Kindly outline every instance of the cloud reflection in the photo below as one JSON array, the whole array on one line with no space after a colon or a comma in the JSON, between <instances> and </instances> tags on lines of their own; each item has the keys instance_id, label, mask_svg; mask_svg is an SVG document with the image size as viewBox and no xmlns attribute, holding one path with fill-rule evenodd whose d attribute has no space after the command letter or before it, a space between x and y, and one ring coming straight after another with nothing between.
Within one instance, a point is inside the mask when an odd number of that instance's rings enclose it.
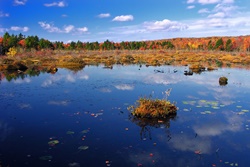
<instances>
[{"instance_id":1,"label":"cloud reflection","mask_svg":"<svg viewBox=\"0 0 250 167\"><path fill-rule=\"evenodd\" d=\"M88 80L89 78L89 76L88 75L81 72L74 74L68 74L64 75L62 74L57 74L53 75L48 78L42 83L42 87L48 87L55 84L59 82L65 81L73 83L77 81L78 80Z\"/></svg>"},{"instance_id":2,"label":"cloud reflection","mask_svg":"<svg viewBox=\"0 0 250 167\"><path fill-rule=\"evenodd\" d=\"M210 136L216 136L220 135L225 132L229 131L234 132L240 131L242 128L241 122L243 122L243 119L234 113L232 112L225 112L224 114L227 122L222 122L222 120L221 119L216 120L214 119L205 123L203 122L201 126L200 124L194 126L193 129L198 135L203 137Z\"/></svg>"},{"instance_id":3,"label":"cloud reflection","mask_svg":"<svg viewBox=\"0 0 250 167\"><path fill-rule=\"evenodd\" d=\"M182 77L180 75L172 74L168 75L164 74L151 74L153 75L149 75L143 80L147 83L162 84L166 85L173 84L177 83L182 81Z\"/></svg>"},{"instance_id":4,"label":"cloud reflection","mask_svg":"<svg viewBox=\"0 0 250 167\"><path fill-rule=\"evenodd\" d=\"M195 136L193 136L182 134L175 134L177 135L172 135L172 139L169 142L169 146L174 148L175 149L183 151L189 151L193 152L197 150L199 150L203 153L208 154L212 153L211 152L212 145L210 139L206 138L195 138Z\"/></svg>"},{"instance_id":5,"label":"cloud reflection","mask_svg":"<svg viewBox=\"0 0 250 167\"><path fill-rule=\"evenodd\" d=\"M49 101L48 104L53 105L65 106L69 105L70 101L68 100L64 100L60 101Z\"/></svg>"},{"instance_id":6,"label":"cloud reflection","mask_svg":"<svg viewBox=\"0 0 250 167\"><path fill-rule=\"evenodd\" d=\"M29 104L24 103L20 103L19 105L18 103L18 107L21 109L31 109L31 105Z\"/></svg>"},{"instance_id":7,"label":"cloud reflection","mask_svg":"<svg viewBox=\"0 0 250 167\"><path fill-rule=\"evenodd\" d=\"M113 91L111 89L107 88L103 88L99 89L101 91L99 92L107 93L111 93Z\"/></svg>"},{"instance_id":8,"label":"cloud reflection","mask_svg":"<svg viewBox=\"0 0 250 167\"><path fill-rule=\"evenodd\" d=\"M31 81L31 79L29 78L25 78L23 79L17 79L12 81L16 84L30 83Z\"/></svg>"},{"instance_id":9,"label":"cloud reflection","mask_svg":"<svg viewBox=\"0 0 250 167\"><path fill-rule=\"evenodd\" d=\"M134 86L133 85L125 84L118 84L120 85L115 85L115 88L119 90L133 90L134 88Z\"/></svg>"}]
</instances>

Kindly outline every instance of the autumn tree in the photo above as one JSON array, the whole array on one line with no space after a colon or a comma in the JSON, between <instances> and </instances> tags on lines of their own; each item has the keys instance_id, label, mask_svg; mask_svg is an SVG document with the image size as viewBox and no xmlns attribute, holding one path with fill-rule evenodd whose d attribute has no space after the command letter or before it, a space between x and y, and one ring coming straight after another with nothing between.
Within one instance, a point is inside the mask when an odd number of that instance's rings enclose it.
<instances>
[{"instance_id":1,"label":"autumn tree","mask_svg":"<svg viewBox=\"0 0 250 167\"><path fill-rule=\"evenodd\" d=\"M73 50L76 49L76 42L72 41L71 40L69 47L68 48L69 50Z\"/></svg>"},{"instance_id":2,"label":"autumn tree","mask_svg":"<svg viewBox=\"0 0 250 167\"><path fill-rule=\"evenodd\" d=\"M37 50L39 45L39 40L38 36L28 36L25 40L25 45L28 50L32 49L32 48Z\"/></svg>"},{"instance_id":3,"label":"autumn tree","mask_svg":"<svg viewBox=\"0 0 250 167\"><path fill-rule=\"evenodd\" d=\"M163 48L168 49L173 49L174 47L174 45L169 41L163 41L161 45L162 45Z\"/></svg>"},{"instance_id":4,"label":"autumn tree","mask_svg":"<svg viewBox=\"0 0 250 167\"><path fill-rule=\"evenodd\" d=\"M76 48L79 49L83 49L83 43L82 42L78 40L76 44Z\"/></svg>"},{"instance_id":5,"label":"autumn tree","mask_svg":"<svg viewBox=\"0 0 250 167\"><path fill-rule=\"evenodd\" d=\"M223 49L224 51L224 43L221 37L220 39L218 39L215 45L215 48L213 49L217 49L222 51Z\"/></svg>"},{"instance_id":6,"label":"autumn tree","mask_svg":"<svg viewBox=\"0 0 250 167\"><path fill-rule=\"evenodd\" d=\"M41 38L38 43L40 49L54 49L54 47L52 43L48 40L46 40L42 38Z\"/></svg>"},{"instance_id":7,"label":"autumn tree","mask_svg":"<svg viewBox=\"0 0 250 167\"><path fill-rule=\"evenodd\" d=\"M230 39L229 38L226 42L225 50L228 51L232 51L232 47L233 45L232 44L232 40Z\"/></svg>"},{"instance_id":8,"label":"autumn tree","mask_svg":"<svg viewBox=\"0 0 250 167\"><path fill-rule=\"evenodd\" d=\"M208 45L208 50L213 50L213 47L212 40L209 40Z\"/></svg>"},{"instance_id":9,"label":"autumn tree","mask_svg":"<svg viewBox=\"0 0 250 167\"><path fill-rule=\"evenodd\" d=\"M64 45L62 41L61 42L59 41L55 41L54 44L54 48L56 49L60 49L60 50L64 49Z\"/></svg>"}]
</instances>

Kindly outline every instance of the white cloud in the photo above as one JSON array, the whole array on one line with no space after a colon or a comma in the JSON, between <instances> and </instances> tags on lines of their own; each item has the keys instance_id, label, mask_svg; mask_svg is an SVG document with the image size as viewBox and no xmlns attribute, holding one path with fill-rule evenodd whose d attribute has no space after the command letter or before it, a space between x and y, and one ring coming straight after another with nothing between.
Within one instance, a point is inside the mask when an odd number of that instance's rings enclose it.
<instances>
[{"instance_id":1,"label":"white cloud","mask_svg":"<svg viewBox=\"0 0 250 167\"><path fill-rule=\"evenodd\" d=\"M57 27L52 24L51 24L44 22L41 21L37 23L45 30L49 32L62 33L71 33L71 32L80 34L83 33L87 32L88 30L88 28L86 27L79 28L75 28L75 26L73 25L66 25L62 28L64 29L61 29Z\"/></svg>"},{"instance_id":2,"label":"white cloud","mask_svg":"<svg viewBox=\"0 0 250 167\"><path fill-rule=\"evenodd\" d=\"M101 13L103 14L99 14L98 17L101 18L107 18L111 16L109 13Z\"/></svg>"},{"instance_id":3,"label":"white cloud","mask_svg":"<svg viewBox=\"0 0 250 167\"><path fill-rule=\"evenodd\" d=\"M80 32L87 32L88 30L88 28L87 27L84 27L76 29Z\"/></svg>"},{"instance_id":4,"label":"white cloud","mask_svg":"<svg viewBox=\"0 0 250 167\"><path fill-rule=\"evenodd\" d=\"M55 32L59 33L63 31L61 30L57 27L56 28L53 24L49 24L45 22L38 22L38 23L41 27L49 32Z\"/></svg>"},{"instance_id":5,"label":"white cloud","mask_svg":"<svg viewBox=\"0 0 250 167\"><path fill-rule=\"evenodd\" d=\"M194 3L196 1L194 0L187 0L187 4Z\"/></svg>"},{"instance_id":6,"label":"white cloud","mask_svg":"<svg viewBox=\"0 0 250 167\"><path fill-rule=\"evenodd\" d=\"M235 11L239 8L237 6L226 4L217 4L214 9L214 12L221 12L219 11L229 14L234 13L235 15Z\"/></svg>"},{"instance_id":7,"label":"white cloud","mask_svg":"<svg viewBox=\"0 0 250 167\"><path fill-rule=\"evenodd\" d=\"M9 13L5 13L2 11L0 11L0 17L9 17Z\"/></svg>"},{"instance_id":8,"label":"white cloud","mask_svg":"<svg viewBox=\"0 0 250 167\"><path fill-rule=\"evenodd\" d=\"M250 20L246 18L249 18L250 14L249 12L239 11L239 7L233 4L235 2L232 0L200 0L197 2L203 4L201 5L210 4L215 4L214 8L210 10L206 8L200 9L198 13L203 15L203 16L207 14L207 16L208 17L197 20L188 21L189 29L190 30L196 30L196 37L198 33L203 34L208 34L205 36L218 35L236 35L235 33L237 32L237 35L245 35L249 33L246 32L247 27L249 27ZM204 32L204 29L206 29L206 32ZM231 32L231 34L230 34L226 32ZM195 33L194 31L192 32Z\"/></svg>"},{"instance_id":9,"label":"white cloud","mask_svg":"<svg viewBox=\"0 0 250 167\"><path fill-rule=\"evenodd\" d=\"M196 7L193 5L189 6L188 5L187 9L192 9Z\"/></svg>"},{"instance_id":10,"label":"white cloud","mask_svg":"<svg viewBox=\"0 0 250 167\"><path fill-rule=\"evenodd\" d=\"M65 33L69 33L73 31L75 27L72 25L67 25L69 26L64 26L64 31Z\"/></svg>"},{"instance_id":11,"label":"white cloud","mask_svg":"<svg viewBox=\"0 0 250 167\"><path fill-rule=\"evenodd\" d=\"M188 26L179 22L175 21L171 21L167 19L165 19L161 21L149 22L145 22L144 25L147 30L154 31L178 31L183 30L188 28Z\"/></svg>"},{"instance_id":12,"label":"white cloud","mask_svg":"<svg viewBox=\"0 0 250 167\"><path fill-rule=\"evenodd\" d=\"M14 5L25 5L27 1L28 0L14 0Z\"/></svg>"},{"instance_id":13,"label":"white cloud","mask_svg":"<svg viewBox=\"0 0 250 167\"><path fill-rule=\"evenodd\" d=\"M0 33L4 33L5 32L9 30L6 28L1 28L0 26Z\"/></svg>"},{"instance_id":14,"label":"white cloud","mask_svg":"<svg viewBox=\"0 0 250 167\"><path fill-rule=\"evenodd\" d=\"M223 0L222 3L234 3L234 0Z\"/></svg>"},{"instance_id":15,"label":"white cloud","mask_svg":"<svg viewBox=\"0 0 250 167\"><path fill-rule=\"evenodd\" d=\"M68 15L64 14L60 15L63 17L68 17Z\"/></svg>"},{"instance_id":16,"label":"white cloud","mask_svg":"<svg viewBox=\"0 0 250 167\"><path fill-rule=\"evenodd\" d=\"M201 14L204 13L210 13L210 11L206 8L202 8L204 9L201 9L197 12Z\"/></svg>"},{"instance_id":17,"label":"white cloud","mask_svg":"<svg viewBox=\"0 0 250 167\"><path fill-rule=\"evenodd\" d=\"M117 16L111 21L131 21L135 18L131 15L123 15L119 16Z\"/></svg>"},{"instance_id":18,"label":"white cloud","mask_svg":"<svg viewBox=\"0 0 250 167\"><path fill-rule=\"evenodd\" d=\"M15 31L20 31L25 32L29 31L29 28L25 26L25 27L12 26L10 29L10 30Z\"/></svg>"},{"instance_id":19,"label":"white cloud","mask_svg":"<svg viewBox=\"0 0 250 167\"><path fill-rule=\"evenodd\" d=\"M56 2L44 4L44 6L49 7L54 7L52 6L60 7L64 7L68 5L63 1L59 1L61 2Z\"/></svg>"},{"instance_id":20,"label":"white cloud","mask_svg":"<svg viewBox=\"0 0 250 167\"><path fill-rule=\"evenodd\" d=\"M210 4L215 4L220 2L222 0L198 0L199 3L203 5Z\"/></svg>"},{"instance_id":21,"label":"white cloud","mask_svg":"<svg viewBox=\"0 0 250 167\"><path fill-rule=\"evenodd\" d=\"M214 4L221 3L226 4L230 4L234 3L234 0L198 0L198 3L203 4L201 5ZM190 1L192 3L194 3L194 0L188 0L187 3Z\"/></svg>"},{"instance_id":22,"label":"white cloud","mask_svg":"<svg viewBox=\"0 0 250 167\"><path fill-rule=\"evenodd\" d=\"M226 14L222 12L219 12L214 14L208 15L208 18L222 18L226 17Z\"/></svg>"}]
</instances>

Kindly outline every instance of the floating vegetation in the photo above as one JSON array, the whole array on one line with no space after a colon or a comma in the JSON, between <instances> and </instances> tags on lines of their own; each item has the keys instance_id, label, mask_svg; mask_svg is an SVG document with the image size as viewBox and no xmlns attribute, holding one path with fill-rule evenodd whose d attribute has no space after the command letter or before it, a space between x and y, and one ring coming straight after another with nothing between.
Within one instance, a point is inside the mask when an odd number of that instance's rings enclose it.
<instances>
[{"instance_id":1,"label":"floating vegetation","mask_svg":"<svg viewBox=\"0 0 250 167\"><path fill-rule=\"evenodd\" d=\"M231 163L227 161L228 162L223 162L226 164L232 166L236 166L237 167L238 165L238 163Z\"/></svg>"},{"instance_id":2,"label":"floating vegetation","mask_svg":"<svg viewBox=\"0 0 250 167\"><path fill-rule=\"evenodd\" d=\"M66 134L71 135L75 134L75 132L73 131L67 131Z\"/></svg>"},{"instance_id":3,"label":"floating vegetation","mask_svg":"<svg viewBox=\"0 0 250 167\"><path fill-rule=\"evenodd\" d=\"M52 159L53 157L49 155L45 155L47 156L42 156L38 158L41 160L47 161Z\"/></svg>"},{"instance_id":4,"label":"floating vegetation","mask_svg":"<svg viewBox=\"0 0 250 167\"><path fill-rule=\"evenodd\" d=\"M128 107L128 110L132 111L132 115L137 117L144 118L165 118L171 115L176 115L177 107L173 104L169 103L171 102L164 99L156 99L144 98L140 98L135 106L132 106Z\"/></svg>"},{"instance_id":5,"label":"floating vegetation","mask_svg":"<svg viewBox=\"0 0 250 167\"><path fill-rule=\"evenodd\" d=\"M73 163L69 163L68 166L69 167L80 167L80 164L76 162L71 162Z\"/></svg>"},{"instance_id":6,"label":"floating vegetation","mask_svg":"<svg viewBox=\"0 0 250 167\"><path fill-rule=\"evenodd\" d=\"M88 146L84 145L86 146L79 146L78 149L79 151L86 150L90 147Z\"/></svg>"},{"instance_id":7,"label":"floating vegetation","mask_svg":"<svg viewBox=\"0 0 250 167\"><path fill-rule=\"evenodd\" d=\"M221 105L217 102L219 101L209 101L205 100L201 99L203 100L193 101L183 101L183 104L187 105L191 105L197 107L197 108L206 107L210 107L214 109L220 109L220 107L224 107L226 105Z\"/></svg>"},{"instance_id":8,"label":"floating vegetation","mask_svg":"<svg viewBox=\"0 0 250 167\"><path fill-rule=\"evenodd\" d=\"M49 141L48 144L51 146L56 146L54 145L59 144L59 141L57 140L51 140L53 141Z\"/></svg>"},{"instance_id":9,"label":"floating vegetation","mask_svg":"<svg viewBox=\"0 0 250 167\"><path fill-rule=\"evenodd\" d=\"M191 111L189 109L185 108L182 110L186 112Z\"/></svg>"},{"instance_id":10,"label":"floating vegetation","mask_svg":"<svg viewBox=\"0 0 250 167\"><path fill-rule=\"evenodd\" d=\"M89 132L89 130L87 129L85 130L83 130L79 133L84 134L85 134Z\"/></svg>"},{"instance_id":11,"label":"floating vegetation","mask_svg":"<svg viewBox=\"0 0 250 167\"><path fill-rule=\"evenodd\" d=\"M205 112L202 112L200 113L205 115L206 114L212 114L212 112L210 111L203 111Z\"/></svg>"}]
</instances>

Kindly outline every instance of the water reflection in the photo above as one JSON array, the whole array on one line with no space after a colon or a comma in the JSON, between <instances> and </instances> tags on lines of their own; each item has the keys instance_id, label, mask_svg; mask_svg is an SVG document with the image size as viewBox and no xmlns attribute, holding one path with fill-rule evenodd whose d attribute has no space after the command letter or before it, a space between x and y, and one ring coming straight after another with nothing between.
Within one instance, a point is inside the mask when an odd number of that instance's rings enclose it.
<instances>
[{"instance_id":1,"label":"water reflection","mask_svg":"<svg viewBox=\"0 0 250 167\"><path fill-rule=\"evenodd\" d=\"M8 123L7 123L4 121L0 121L0 141L3 142L5 141L8 136L9 136L12 131L12 129L13 128L9 127Z\"/></svg>"},{"instance_id":2,"label":"water reflection","mask_svg":"<svg viewBox=\"0 0 250 167\"><path fill-rule=\"evenodd\" d=\"M205 122L204 121L202 125L194 125L193 128L196 133L200 136L204 137L209 136L218 136L222 134L228 132L226 131L237 132L242 130L242 125L243 119L234 113L230 111L227 111L222 113L224 114L226 120L225 121L221 121L223 120L217 118L213 119L213 121L210 120Z\"/></svg>"},{"instance_id":3,"label":"water reflection","mask_svg":"<svg viewBox=\"0 0 250 167\"><path fill-rule=\"evenodd\" d=\"M129 116L130 121L134 123L141 128L140 133L140 137L143 141L144 140L148 138L151 140L152 138L151 133L151 129L158 128L163 128L167 129L170 128L170 121L173 120L171 121L175 120L176 116L177 115L172 115L168 117L159 119L149 118L142 118L136 117L132 115ZM168 133L168 137L170 141L171 137Z\"/></svg>"},{"instance_id":4,"label":"water reflection","mask_svg":"<svg viewBox=\"0 0 250 167\"><path fill-rule=\"evenodd\" d=\"M249 71L236 69L220 69L210 72L206 71L199 74L194 73L190 77L182 74L187 67L174 67L170 66L154 67L147 67L129 66L113 66L112 70L103 69L102 66L89 66L80 71L72 71L60 68L54 75L44 72L35 77L27 75L9 81L2 77L0 88L0 106L1 110L0 115L1 119L0 124L0 150L2 166L25 166L29 167L56 166L104 166L108 165L124 167L129 166L157 166L162 167L167 166L172 167L195 166L231 166L237 164L241 166L249 166L250 146L249 141L250 119L249 97L250 91ZM177 116L168 118L164 120L144 119L139 119L128 115L127 107L135 103L138 98L152 94L152 98L164 98L164 92L169 89L173 89L168 99L175 102L178 109ZM226 76L229 83L225 86L220 86L218 80L220 76ZM50 140L57 140L60 142L54 146L47 145ZM82 146L88 146L88 150L77 150ZM50 160L42 160L38 157L45 157Z\"/></svg>"},{"instance_id":5,"label":"water reflection","mask_svg":"<svg viewBox=\"0 0 250 167\"><path fill-rule=\"evenodd\" d=\"M58 75L50 75L50 77L49 77L42 83L42 87L47 87L58 84L64 81L71 82L72 82L72 83L77 81L78 80L88 80L89 78L89 76L82 71L76 73L66 74L61 74L59 70Z\"/></svg>"}]
</instances>

